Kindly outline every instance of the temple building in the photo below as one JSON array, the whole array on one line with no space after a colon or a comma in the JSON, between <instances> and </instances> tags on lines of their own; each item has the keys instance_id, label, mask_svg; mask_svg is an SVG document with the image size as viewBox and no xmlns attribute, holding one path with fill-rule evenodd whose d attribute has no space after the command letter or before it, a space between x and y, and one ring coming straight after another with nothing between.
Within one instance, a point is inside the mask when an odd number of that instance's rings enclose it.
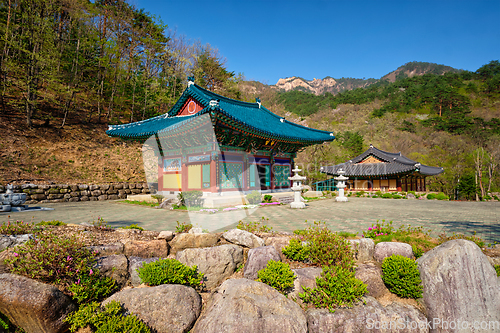
<instances>
[{"instance_id":1,"label":"temple building","mask_svg":"<svg viewBox=\"0 0 500 333\"><path fill-rule=\"evenodd\" d=\"M174 106L165 114L145 120L123 125L110 126L106 133L110 136L143 141L156 146L157 174L158 192L172 194L180 191L197 190L212 193L260 190L265 192L290 191L291 183L289 179L297 152L307 146L331 141L335 139L333 133L309 128L291 122L271 112L262 105L258 98L255 104L227 98L202 88L194 83L194 78L189 78L188 86Z\"/></svg>"},{"instance_id":2,"label":"temple building","mask_svg":"<svg viewBox=\"0 0 500 333\"><path fill-rule=\"evenodd\" d=\"M380 150L370 145L369 149L360 155L344 163L325 167L321 167L320 172L337 177L339 169L345 171L344 176L350 177L346 184L349 190L354 191L416 191L421 192L426 191L426 187L425 180L427 176L434 176L443 172L443 168L427 166L412 160L398 153L391 153Z\"/></svg>"}]
</instances>

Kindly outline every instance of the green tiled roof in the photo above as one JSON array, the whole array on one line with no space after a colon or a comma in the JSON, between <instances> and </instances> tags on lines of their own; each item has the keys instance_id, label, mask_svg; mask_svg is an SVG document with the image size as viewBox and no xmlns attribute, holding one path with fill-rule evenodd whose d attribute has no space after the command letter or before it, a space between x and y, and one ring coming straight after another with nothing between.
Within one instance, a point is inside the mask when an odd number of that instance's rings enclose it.
<instances>
[{"instance_id":1,"label":"green tiled roof","mask_svg":"<svg viewBox=\"0 0 500 333\"><path fill-rule=\"evenodd\" d=\"M219 113L233 122L242 129L262 136L270 139L286 141L299 142L307 144L321 143L327 141L331 141L335 139L332 133L324 131L313 129L293 123L273 113L258 103L251 103L230 99L209 91L200 87L195 84L190 84L184 92L177 102L167 114L146 120L129 124L110 126L110 128L106 133L111 136L115 136L129 138L141 138L148 137L167 127L175 125L182 121L208 113L214 114ZM204 106L204 109L191 116L177 116L184 104L191 97ZM212 100L218 101L218 105L209 105Z\"/></svg>"}]
</instances>

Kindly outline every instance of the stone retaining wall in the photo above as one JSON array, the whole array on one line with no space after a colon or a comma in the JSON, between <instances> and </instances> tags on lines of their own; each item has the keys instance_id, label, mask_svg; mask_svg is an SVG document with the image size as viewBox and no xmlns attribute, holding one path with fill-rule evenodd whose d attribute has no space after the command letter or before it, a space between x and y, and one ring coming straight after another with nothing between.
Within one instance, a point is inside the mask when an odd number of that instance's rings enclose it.
<instances>
[{"instance_id":1,"label":"stone retaining wall","mask_svg":"<svg viewBox=\"0 0 500 333\"><path fill-rule=\"evenodd\" d=\"M111 183L109 184L93 184L89 185L85 184L71 185L66 184L46 185L26 184L13 186L13 192L18 193L23 192L27 194L27 199L26 204L49 203L88 201L98 201L109 200L126 199L128 194L150 194L147 183ZM7 191L5 186L0 185L0 193Z\"/></svg>"}]
</instances>

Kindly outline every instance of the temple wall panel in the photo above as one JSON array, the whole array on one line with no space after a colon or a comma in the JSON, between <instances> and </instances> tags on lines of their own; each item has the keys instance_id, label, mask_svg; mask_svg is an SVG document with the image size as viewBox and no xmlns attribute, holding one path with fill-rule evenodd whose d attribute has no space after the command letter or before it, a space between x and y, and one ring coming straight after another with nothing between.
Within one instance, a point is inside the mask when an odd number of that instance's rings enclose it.
<instances>
[{"instance_id":1,"label":"temple wall panel","mask_svg":"<svg viewBox=\"0 0 500 333\"><path fill-rule=\"evenodd\" d=\"M389 190L394 191L398 190L397 189L397 180L395 179L390 179L389 182Z\"/></svg>"},{"instance_id":2,"label":"temple wall panel","mask_svg":"<svg viewBox=\"0 0 500 333\"><path fill-rule=\"evenodd\" d=\"M169 173L163 175L163 188L166 190L170 190L181 191L182 189L182 175L179 173Z\"/></svg>"},{"instance_id":3,"label":"temple wall panel","mask_svg":"<svg viewBox=\"0 0 500 333\"><path fill-rule=\"evenodd\" d=\"M377 191L380 190L380 180L378 179L374 179L373 181L372 179L373 186L373 190Z\"/></svg>"},{"instance_id":4,"label":"temple wall panel","mask_svg":"<svg viewBox=\"0 0 500 333\"><path fill-rule=\"evenodd\" d=\"M202 167L199 163L198 165L189 165L187 175L188 173L188 189L191 190L198 190L202 188Z\"/></svg>"}]
</instances>

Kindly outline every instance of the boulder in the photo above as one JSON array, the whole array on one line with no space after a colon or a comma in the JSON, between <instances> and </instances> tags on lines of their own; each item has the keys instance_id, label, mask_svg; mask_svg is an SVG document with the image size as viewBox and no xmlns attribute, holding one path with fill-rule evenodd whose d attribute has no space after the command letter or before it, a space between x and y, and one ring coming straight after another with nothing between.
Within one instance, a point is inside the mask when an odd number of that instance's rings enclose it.
<instances>
[{"instance_id":1,"label":"boulder","mask_svg":"<svg viewBox=\"0 0 500 333\"><path fill-rule=\"evenodd\" d=\"M260 247L266 245L263 239L247 231L238 229L232 229L228 231L223 233L222 237L231 243L249 248Z\"/></svg>"},{"instance_id":2,"label":"boulder","mask_svg":"<svg viewBox=\"0 0 500 333\"><path fill-rule=\"evenodd\" d=\"M255 280L258 276L257 275L259 270L263 269L267 266L267 262L271 260L276 261L281 261L279 254L273 246L266 246L250 249L248 253L248 258L244 270L244 278Z\"/></svg>"},{"instance_id":3,"label":"boulder","mask_svg":"<svg viewBox=\"0 0 500 333\"><path fill-rule=\"evenodd\" d=\"M69 313L76 310L76 306L69 297L65 295L55 287L22 276L11 274L0 274L0 312L7 316L12 323L21 328L27 333L47 333L68 332L69 325L63 321Z\"/></svg>"},{"instance_id":4,"label":"boulder","mask_svg":"<svg viewBox=\"0 0 500 333\"><path fill-rule=\"evenodd\" d=\"M217 234L209 233L192 234L186 233L179 233L181 234L176 234L172 241L169 243L171 247L171 253L174 254L185 249L190 248L201 248L214 246L219 242L219 237Z\"/></svg>"},{"instance_id":5,"label":"boulder","mask_svg":"<svg viewBox=\"0 0 500 333\"><path fill-rule=\"evenodd\" d=\"M119 286L125 285L129 277L128 265L128 261L126 255L109 255L111 256L98 257L94 266L102 275L114 279Z\"/></svg>"},{"instance_id":6,"label":"boulder","mask_svg":"<svg viewBox=\"0 0 500 333\"><path fill-rule=\"evenodd\" d=\"M300 332L307 333L307 327L306 318L299 305L266 284L246 279L229 279L224 282L214 293L206 308L191 332L196 333L243 333L266 332L285 332L289 333Z\"/></svg>"},{"instance_id":7,"label":"boulder","mask_svg":"<svg viewBox=\"0 0 500 333\"><path fill-rule=\"evenodd\" d=\"M490 322L495 321L500 322L500 290L496 273L486 257L475 243L461 239L449 241L424 254L417 262L424 288L423 297L427 310L428 321L445 320L459 322ZM456 332L450 328L440 327L439 332ZM486 332L494 331L482 330Z\"/></svg>"},{"instance_id":8,"label":"boulder","mask_svg":"<svg viewBox=\"0 0 500 333\"><path fill-rule=\"evenodd\" d=\"M166 241L170 241L174 238L175 234L171 231L161 231L159 235L158 234L158 239L165 239Z\"/></svg>"},{"instance_id":9,"label":"boulder","mask_svg":"<svg viewBox=\"0 0 500 333\"><path fill-rule=\"evenodd\" d=\"M106 304L114 300L120 302L127 311L134 314L157 333L172 333L176 332L180 333L187 332L191 329L200 314L202 305L202 301L200 296L193 288L181 285L173 284L165 284L159 286L147 288L137 288L125 290L117 293L105 300L102 304Z\"/></svg>"},{"instance_id":10,"label":"boulder","mask_svg":"<svg viewBox=\"0 0 500 333\"><path fill-rule=\"evenodd\" d=\"M283 248L289 245L289 244L291 237L283 236L273 236L266 238L265 243L266 246L272 246L276 249L282 260L284 260L287 258L283 255L282 250Z\"/></svg>"},{"instance_id":11,"label":"boulder","mask_svg":"<svg viewBox=\"0 0 500 333\"><path fill-rule=\"evenodd\" d=\"M208 248L200 248L186 249L177 253L176 258L185 265L190 266L196 265L199 272L204 274L205 284L208 289L212 289L216 287L226 278L233 274L237 268L243 261L243 248L236 245L227 244Z\"/></svg>"},{"instance_id":12,"label":"boulder","mask_svg":"<svg viewBox=\"0 0 500 333\"><path fill-rule=\"evenodd\" d=\"M413 251L411 245L406 243L396 242L382 242L375 245L374 256L375 260L381 263L387 257L394 255L400 255L409 258L414 259Z\"/></svg>"},{"instance_id":13,"label":"boulder","mask_svg":"<svg viewBox=\"0 0 500 333\"><path fill-rule=\"evenodd\" d=\"M367 285L368 295L375 298L379 298L385 295L390 293L384 283L382 279L382 270L380 266L375 263L371 262L360 264L356 267L355 277L359 279Z\"/></svg>"},{"instance_id":14,"label":"boulder","mask_svg":"<svg viewBox=\"0 0 500 333\"><path fill-rule=\"evenodd\" d=\"M348 240L354 253L355 258L358 263L360 263L373 260L375 249L375 245L373 239L369 238L362 238L360 239Z\"/></svg>"},{"instance_id":15,"label":"boulder","mask_svg":"<svg viewBox=\"0 0 500 333\"><path fill-rule=\"evenodd\" d=\"M107 244L103 245L93 246L88 246L87 248L94 252L98 255L101 256L107 256L117 254L123 254L124 250L124 244L119 242L117 243Z\"/></svg>"},{"instance_id":16,"label":"boulder","mask_svg":"<svg viewBox=\"0 0 500 333\"><path fill-rule=\"evenodd\" d=\"M144 263L148 263L159 260L161 258L147 258L133 257L133 256L128 258L129 260L129 271L130 281L133 287L138 286L143 283L142 282L137 271L137 269L142 267Z\"/></svg>"},{"instance_id":17,"label":"boulder","mask_svg":"<svg viewBox=\"0 0 500 333\"><path fill-rule=\"evenodd\" d=\"M309 333L346 332L344 333L373 332L395 333L418 332L429 332L425 316L421 312L409 305L394 302L386 307L383 307L377 300L369 296L365 298L365 304L361 304L350 308L338 308L333 313L325 309L311 309L306 312Z\"/></svg>"},{"instance_id":18,"label":"boulder","mask_svg":"<svg viewBox=\"0 0 500 333\"><path fill-rule=\"evenodd\" d=\"M416 196L414 194L410 193L409 192L406 196L407 199L416 199Z\"/></svg>"},{"instance_id":19,"label":"boulder","mask_svg":"<svg viewBox=\"0 0 500 333\"><path fill-rule=\"evenodd\" d=\"M288 298L290 299L299 301L300 303L302 302L299 297L299 294L304 292L303 286L310 288L314 288L317 286L316 282L316 278L321 276L322 268L316 267L308 267L306 268L296 269L292 269L296 277L294 281L294 287L292 291L288 294Z\"/></svg>"},{"instance_id":20,"label":"boulder","mask_svg":"<svg viewBox=\"0 0 500 333\"><path fill-rule=\"evenodd\" d=\"M203 233L203 229L199 227L193 227L195 228L191 228L188 233L191 234L199 234Z\"/></svg>"},{"instance_id":21,"label":"boulder","mask_svg":"<svg viewBox=\"0 0 500 333\"><path fill-rule=\"evenodd\" d=\"M144 258L159 257L166 258L169 253L169 247L168 243L164 240L159 240L137 241L133 240L124 243L124 254L127 256L135 256Z\"/></svg>"}]
</instances>

